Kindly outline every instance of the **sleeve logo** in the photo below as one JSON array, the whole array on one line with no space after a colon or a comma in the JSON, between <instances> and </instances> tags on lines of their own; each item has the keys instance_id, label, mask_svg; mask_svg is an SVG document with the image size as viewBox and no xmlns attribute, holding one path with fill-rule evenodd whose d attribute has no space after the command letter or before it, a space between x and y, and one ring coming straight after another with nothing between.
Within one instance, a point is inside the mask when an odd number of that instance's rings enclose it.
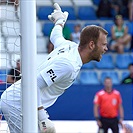
<instances>
[{"instance_id":1,"label":"sleeve logo","mask_svg":"<svg viewBox=\"0 0 133 133\"><path fill-rule=\"evenodd\" d=\"M50 70L46 72L49 74L52 81L55 82L54 78L55 79L57 77L52 69L50 69Z\"/></svg>"}]
</instances>

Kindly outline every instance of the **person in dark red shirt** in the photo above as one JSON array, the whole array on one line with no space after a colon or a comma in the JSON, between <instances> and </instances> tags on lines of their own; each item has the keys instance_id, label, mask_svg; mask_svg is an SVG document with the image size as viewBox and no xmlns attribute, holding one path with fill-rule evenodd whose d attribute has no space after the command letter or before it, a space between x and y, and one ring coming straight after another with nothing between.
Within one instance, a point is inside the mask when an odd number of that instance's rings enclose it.
<instances>
[{"instance_id":1,"label":"person in dark red shirt","mask_svg":"<svg viewBox=\"0 0 133 133\"><path fill-rule=\"evenodd\" d=\"M124 116L122 104L122 101L121 96L118 90L112 89L112 79L108 77L104 79L104 89L101 90L96 93L94 100L94 115L96 119L97 123L97 124L99 127L99 132L106 133L107 133L109 128L111 129L113 133L119 133L118 123L119 124L123 125L122 123ZM118 121L118 113L119 111L120 118Z\"/></svg>"}]
</instances>

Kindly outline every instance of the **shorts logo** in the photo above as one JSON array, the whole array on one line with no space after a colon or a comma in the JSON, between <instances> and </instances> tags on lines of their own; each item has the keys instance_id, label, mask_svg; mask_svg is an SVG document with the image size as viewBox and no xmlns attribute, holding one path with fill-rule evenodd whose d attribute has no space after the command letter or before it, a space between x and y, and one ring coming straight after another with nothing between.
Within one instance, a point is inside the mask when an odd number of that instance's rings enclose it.
<instances>
[{"instance_id":1,"label":"shorts logo","mask_svg":"<svg viewBox=\"0 0 133 133\"><path fill-rule=\"evenodd\" d=\"M50 74L50 77L53 82L56 82L53 80L57 77L52 69L51 69L48 71L46 72Z\"/></svg>"}]
</instances>

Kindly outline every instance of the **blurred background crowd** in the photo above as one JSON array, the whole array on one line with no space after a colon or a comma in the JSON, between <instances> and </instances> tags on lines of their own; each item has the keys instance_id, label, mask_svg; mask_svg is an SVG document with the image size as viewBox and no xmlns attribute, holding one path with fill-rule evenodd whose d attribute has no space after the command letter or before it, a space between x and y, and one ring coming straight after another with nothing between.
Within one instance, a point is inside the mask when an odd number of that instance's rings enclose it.
<instances>
[{"instance_id":1,"label":"blurred background crowd","mask_svg":"<svg viewBox=\"0 0 133 133\"><path fill-rule=\"evenodd\" d=\"M37 12L36 16L37 24L36 23L37 31L37 48L38 64L43 60L45 56L53 50L53 45L50 41L49 38L53 25L48 19L48 15L52 12L53 8L53 3L56 2L60 4L63 11L68 11L69 15L68 20L63 30L63 36L67 39L79 43L79 39L81 29L85 26L93 24L104 27L108 32L108 46L109 50L104 56L103 54L103 58L100 63L95 62L91 62L87 64L83 65L82 69L75 83L76 84L102 84L106 76L110 76L113 80L113 84L118 84L125 83L123 80L128 77L133 78L132 70L129 70L130 66L132 66L133 62L133 57L132 53L133 49L133 9L132 11L133 5L133 0L65 0L67 1L59 0L37 0L36 2ZM8 75L11 68L18 68L14 65L16 65L17 61L20 57L15 55L16 58L14 60L14 54L20 53L20 39L19 35L20 29L19 25L20 11L19 0L11 0L7 2L6 0L1 0L0 7L1 11L6 8L10 10L14 10L14 14L9 15L9 19L1 19L1 45L2 49L1 56L8 58L8 62L4 63L4 60L1 64L0 69L0 82L6 82L7 78L7 73ZM4 65L8 65L9 71L5 70Z\"/></svg>"}]
</instances>

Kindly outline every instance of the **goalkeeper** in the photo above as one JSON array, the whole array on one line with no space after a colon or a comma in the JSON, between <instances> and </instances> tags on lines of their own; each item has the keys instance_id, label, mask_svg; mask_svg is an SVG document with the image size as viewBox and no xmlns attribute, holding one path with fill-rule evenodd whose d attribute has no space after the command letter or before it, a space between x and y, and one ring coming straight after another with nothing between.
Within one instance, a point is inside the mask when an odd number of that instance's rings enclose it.
<instances>
[{"instance_id":1,"label":"goalkeeper","mask_svg":"<svg viewBox=\"0 0 133 133\"><path fill-rule=\"evenodd\" d=\"M54 103L60 95L64 93L64 91L72 85L78 74L83 64L90 62L92 60L100 61L102 57L102 53L103 54L108 50L107 45L107 31L105 30L101 27L93 25L85 27L81 32L80 41L79 45L73 42L64 39L62 32L63 28L68 16L68 12L62 12L60 6L56 3L55 2L54 7L55 9L52 14L48 16L49 20L53 22L55 25L51 33L50 38L50 39L54 46L54 50L49 54L47 59L46 60L38 69L37 83L38 107L38 117L39 131L42 133L55 133L56 131L53 123L48 118L48 116L45 110L46 109L50 106L54 104ZM19 80L4 91L1 97L1 105L2 111L8 124L10 131L10 132L17 133L23 132L21 128L22 126L22 121L21 114L23 115L21 111L21 80Z\"/></svg>"}]
</instances>

